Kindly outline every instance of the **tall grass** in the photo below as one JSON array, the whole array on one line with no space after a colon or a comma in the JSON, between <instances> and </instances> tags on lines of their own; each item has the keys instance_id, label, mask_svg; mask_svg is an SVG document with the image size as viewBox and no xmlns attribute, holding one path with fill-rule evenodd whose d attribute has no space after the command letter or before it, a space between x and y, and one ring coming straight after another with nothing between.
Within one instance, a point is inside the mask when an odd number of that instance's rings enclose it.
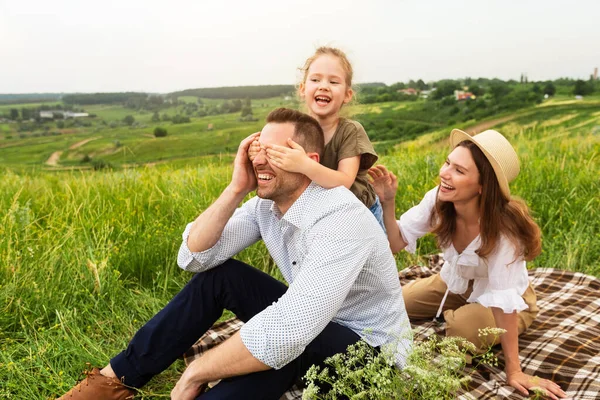
<instances>
[{"instance_id":1,"label":"tall grass","mask_svg":"<svg viewBox=\"0 0 600 400\"><path fill-rule=\"evenodd\" d=\"M47 399L63 393L73 385L86 362L101 366L124 347L132 334L182 287L191 275L177 269L175 259L184 227L216 198L229 180L231 167L209 160L193 167L164 166L153 168L109 172L35 173L4 172L0 187L0 398ZM598 161L600 136L595 130L600 117L589 113L581 116L578 122L571 118L550 126L534 119L498 127L515 145L522 160L522 173L512 186L512 193L526 199L543 231L543 253L529 266L562 268L600 276L600 169ZM399 175L400 187L397 197L398 214L415 204L435 185L437 172L448 150L445 144L447 133L439 131L401 145L380 161ZM149 384L141 398L167 397L183 365L179 363ZM241 253L240 259L281 278L263 245L259 244ZM421 255L436 252L435 241L430 236L420 242L417 255L398 254L399 267L422 261Z\"/></svg>"}]
</instances>

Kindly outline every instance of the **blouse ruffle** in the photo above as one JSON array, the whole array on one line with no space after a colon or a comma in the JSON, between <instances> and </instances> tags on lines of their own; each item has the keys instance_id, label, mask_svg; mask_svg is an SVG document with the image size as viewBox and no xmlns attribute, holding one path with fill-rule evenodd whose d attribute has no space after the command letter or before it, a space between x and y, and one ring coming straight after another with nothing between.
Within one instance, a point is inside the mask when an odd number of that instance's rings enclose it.
<instances>
[{"instance_id":1,"label":"blouse ruffle","mask_svg":"<svg viewBox=\"0 0 600 400\"><path fill-rule=\"evenodd\" d=\"M509 313L516 311L521 311L528 308L522 297L529 284L526 263L518 254L514 246L503 234L499 239L495 251L484 259L478 256L476 250L482 245L479 235L459 255L452 244L443 250L445 262L439 274L448 287L449 291L456 294L462 294L466 292L469 285L469 281L473 280L473 290L467 302L477 302L486 307L498 307ZM431 211L435 204L438 188L436 187L426 194L420 203L404 213L397 222L402 236L407 245L405 249L413 254L416 250L416 240L431 231L430 220Z\"/></svg>"}]
</instances>

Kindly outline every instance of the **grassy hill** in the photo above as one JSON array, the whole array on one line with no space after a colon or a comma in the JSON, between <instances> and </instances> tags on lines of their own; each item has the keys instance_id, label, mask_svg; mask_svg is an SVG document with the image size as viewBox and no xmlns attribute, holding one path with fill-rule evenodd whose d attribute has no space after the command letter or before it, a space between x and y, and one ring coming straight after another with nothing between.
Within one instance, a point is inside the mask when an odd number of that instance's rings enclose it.
<instances>
[{"instance_id":1,"label":"grassy hill","mask_svg":"<svg viewBox=\"0 0 600 400\"><path fill-rule=\"evenodd\" d=\"M128 338L184 285L191 275L178 269L175 260L183 228L218 196L231 175L231 155L240 138L260 128L267 112L281 99L252 103L257 123L241 123L235 114L195 118L189 124L169 125L169 136L159 139L148 137L153 127L77 127L60 135L5 139L0 140L0 162L4 167L0 193L0 397L46 399L69 390L87 361L100 366L126 345ZM600 162L600 101L569 102L565 99L482 121L469 121L460 127L474 130L491 124L511 140L521 157L522 173L512 186L513 194L526 199L543 231L543 253L529 266L562 268L600 276ZM447 152L448 127L431 125L432 129L412 140L386 142L387 153L380 161L398 174L400 186L397 196L398 214L415 204L436 182L437 172ZM119 167L113 170L94 171L88 170L57 171L59 167L44 167L44 163L54 151L62 151L59 166L81 166L79 159L86 154L102 158ZM140 398L167 397L184 366L180 362L151 382ZM238 258L281 278L263 245L258 244L240 254ZM416 256L401 253L397 258L399 267L423 261L422 256L437 251L432 237L421 239ZM394 102L359 106L353 111L374 117L408 106ZM119 109L97 107L94 111L101 118L122 118ZM88 139L94 139L74 149L69 147ZM147 114L134 114L143 122ZM215 124L212 132L207 130L208 122ZM136 163L139 168L121 168Z\"/></svg>"}]
</instances>

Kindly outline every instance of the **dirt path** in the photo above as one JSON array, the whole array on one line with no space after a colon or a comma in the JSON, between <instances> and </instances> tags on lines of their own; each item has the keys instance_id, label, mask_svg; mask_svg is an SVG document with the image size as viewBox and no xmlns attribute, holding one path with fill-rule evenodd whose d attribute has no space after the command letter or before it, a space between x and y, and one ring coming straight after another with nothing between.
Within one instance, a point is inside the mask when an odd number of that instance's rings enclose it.
<instances>
[{"instance_id":1,"label":"dirt path","mask_svg":"<svg viewBox=\"0 0 600 400\"><path fill-rule=\"evenodd\" d=\"M99 139L101 137L96 137L92 138L86 139L85 140L78 142L74 144L69 147L69 150L74 150L82 146L91 141Z\"/></svg>"},{"instance_id":2,"label":"dirt path","mask_svg":"<svg viewBox=\"0 0 600 400\"><path fill-rule=\"evenodd\" d=\"M493 120L484 121L477 124L464 130L471 135L474 135L478 133L482 132L495 126L502 123L507 122L517 117L517 114L514 114Z\"/></svg>"},{"instance_id":3,"label":"dirt path","mask_svg":"<svg viewBox=\"0 0 600 400\"><path fill-rule=\"evenodd\" d=\"M61 151L57 151L51 154L51 155L46 162L46 166L47 165L55 167L58 165L58 162L62 153L64 153Z\"/></svg>"}]
</instances>

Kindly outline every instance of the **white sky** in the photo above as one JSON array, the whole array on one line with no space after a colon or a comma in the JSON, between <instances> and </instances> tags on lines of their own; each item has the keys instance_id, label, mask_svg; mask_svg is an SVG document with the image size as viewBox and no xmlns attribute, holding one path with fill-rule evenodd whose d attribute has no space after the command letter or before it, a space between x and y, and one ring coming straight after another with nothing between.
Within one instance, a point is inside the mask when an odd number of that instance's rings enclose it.
<instances>
[{"instance_id":1,"label":"white sky","mask_svg":"<svg viewBox=\"0 0 600 400\"><path fill-rule=\"evenodd\" d=\"M0 0L0 93L123 91L168 92L190 88L266 84L295 84L297 70L318 45L335 45L347 51L355 68L356 82L380 81L388 84L422 78L426 81L446 78L477 77L517 79L525 72L531 80L555 79L562 76L587 79L596 67L600 67L600 0L483 0L382 0L362 1L340 0L256 0L252 1L196 0L157 1L153 0Z\"/></svg>"}]
</instances>

